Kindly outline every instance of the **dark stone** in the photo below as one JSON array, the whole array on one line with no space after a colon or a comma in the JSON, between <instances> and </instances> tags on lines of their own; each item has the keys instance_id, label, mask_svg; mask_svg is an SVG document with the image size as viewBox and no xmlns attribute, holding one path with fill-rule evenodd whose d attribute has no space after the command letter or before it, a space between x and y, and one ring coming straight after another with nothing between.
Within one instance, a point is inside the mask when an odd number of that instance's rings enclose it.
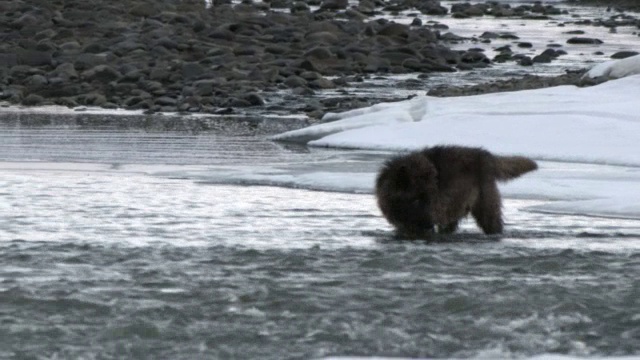
<instances>
[{"instance_id":1,"label":"dark stone","mask_svg":"<svg viewBox=\"0 0 640 360\"><path fill-rule=\"evenodd\" d=\"M307 81L300 77L298 76L292 75L288 77L285 79L284 84L291 88L306 87L307 85Z\"/></svg>"},{"instance_id":2,"label":"dark stone","mask_svg":"<svg viewBox=\"0 0 640 360\"><path fill-rule=\"evenodd\" d=\"M33 39L24 39L24 38L18 40L18 46L19 46L24 49L30 50L34 50L36 48L37 44L37 42Z\"/></svg>"},{"instance_id":3,"label":"dark stone","mask_svg":"<svg viewBox=\"0 0 640 360\"><path fill-rule=\"evenodd\" d=\"M305 39L310 42L324 43L325 44L330 45L339 42L339 37L335 34L331 32L325 31L321 31L317 32L314 32L309 34L305 36Z\"/></svg>"},{"instance_id":4,"label":"dark stone","mask_svg":"<svg viewBox=\"0 0 640 360\"><path fill-rule=\"evenodd\" d=\"M545 54L541 54L533 57L532 60L533 63L551 63L551 61L556 57Z\"/></svg>"},{"instance_id":5,"label":"dark stone","mask_svg":"<svg viewBox=\"0 0 640 360\"><path fill-rule=\"evenodd\" d=\"M506 52L506 51L500 53L493 58L493 61L499 63L503 63L512 60L513 58L512 52Z\"/></svg>"},{"instance_id":6,"label":"dark stone","mask_svg":"<svg viewBox=\"0 0 640 360\"><path fill-rule=\"evenodd\" d=\"M57 48L56 44L49 40L42 40L36 45L35 50L44 52L48 52L52 53L56 51L58 49Z\"/></svg>"},{"instance_id":7,"label":"dark stone","mask_svg":"<svg viewBox=\"0 0 640 360\"><path fill-rule=\"evenodd\" d=\"M334 83L330 80L327 79L323 77L322 77L315 80L309 82L309 86L312 88L319 89L327 89L334 88L336 87Z\"/></svg>"},{"instance_id":8,"label":"dark stone","mask_svg":"<svg viewBox=\"0 0 640 360\"><path fill-rule=\"evenodd\" d=\"M138 96L133 96L126 98L123 102L123 104L128 108L132 108L136 106L138 104L143 101L142 97Z\"/></svg>"},{"instance_id":9,"label":"dark stone","mask_svg":"<svg viewBox=\"0 0 640 360\"><path fill-rule=\"evenodd\" d=\"M316 72L310 71L305 71L300 74L300 77L307 81L309 81L317 79L322 77L322 75Z\"/></svg>"},{"instance_id":10,"label":"dark stone","mask_svg":"<svg viewBox=\"0 0 640 360\"><path fill-rule=\"evenodd\" d=\"M30 14L25 14L20 17L16 19L9 24L11 28L17 29L21 29L28 26L34 26L39 24L42 20Z\"/></svg>"},{"instance_id":11,"label":"dark stone","mask_svg":"<svg viewBox=\"0 0 640 360\"><path fill-rule=\"evenodd\" d=\"M73 108L79 106L79 104L72 98L68 97L65 97L61 98L57 98L53 101L56 105L65 106L69 108Z\"/></svg>"},{"instance_id":12,"label":"dark stone","mask_svg":"<svg viewBox=\"0 0 640 360\"><path fill-rule=\"evenodd\" d=\"M41 104L44 102L44 98L42 96L35 94L30 94L22 100L22 104L26 106L36 106Z\"/></svg>"},{"instance_id":13,"label":"dark stone","mask_svg":"<svg viewBox=\"0 0 640 360\"><path fill-rule=\"evenodd\" d=\"M518 47L523 48L532 48L533 46L533 44L529 42L521 42L517 44Z\"/></svg>"},{"instance_id":14,"label":"dark stone","mask_svg":"<svg viewBox=\"0 0 640 360\"><path fill-rule=\"evenodd\" d=\"M10 87L6 88L2 91L0 91L0 99L11 101L11 102L16 103L21 102L23 98L24 90L22 87L17 87L13 86L15 87Z\"/></svg>"},{"instance_id":15,"label":"dark stone","mask_svg":"<svg viewBox=\"0 0 640 360\"><path fill-rule=\"evenodd\" d=\"M247 107L251 106L251 104L248 100L242 99L236 97L232 97L227 100L225 107Z\"/></svg>"},{"instance_id":16,"label":"dark stone","mask_svg":"<svg viewBox=\"0 0 640 360\"><path fill-rule=\"evenodd\" d=\"M446 7L440 5L440 1L436 0L425 0L414 3L417 9L424 14L431 15L446 15L448 11Z\"/></svg>"},{"instance_id":17,"label":"dark stone","mask_svg":"<svg viewBox=\"0 0 640 360\"><path fill-rule=\"evenodd\" d=\"M304 70L320 72L318 65L316 65L316 63L310 59L307 59L300 62L301 63L297 66L301 69Z\"/></svg>"},{"instance_id":18,"label":"dark stone","mask_svg":"<svg viewBox=\"0 0 640 360\"><path fill-rule=\"evenodd\" d=\"M421 19L416 17L412 21L411 26L422 26L423 24Z\"/></svg>"},{"instance_id":19,"label":"dark stone","mask_svg":"<svg viewBox=\"0 0 640 360\"><path fill-rule=\"evenodd\" d=\"M408 38L410 29L407 25L395 23L392 22L383 26L383 27L378 30L378 35Z\"/></svg>"},{"instance_id":20,"label":"dark stone","mask_svg":"<svg viewBox=\"0 0 640 360\"><path fill-rule=\"evenodd\" d=\"M384 72L388 72L391 67L391 62L387 59L382 58L377 56L370 55L365 57L361 64L362 66L362 71L366 73Z\"/></svg>"},{"instance_id":21,"label":"dark stone","mask_svg":"<svg viewBox=\"0 0 640 360\"><path fill-rule=\"evenodd\" d=\"M167 67L155 67L150 70L149 75L149 79L156 81L168 81L170 78L172 73L170 71Z\"/></svg>"},{"instance_id":22,"label":"dark stone","mask_svg":"<svg viewBox=\"0 0 640 360\"><path fill-rule=\"evenodd\" d=\"M155 99L154 103L155 105L166 106L176 106L177 104L177 100L173 98L165 96Z\"/></svg>"},{"instance_id":23,"label":"dark stone","mask_svg":"<svg viewBox=\"0 0 640 360\"><path fill-rule=\"evenodd\" d=\"M136 50L145 49L145 45L141 43L134 40L126 40L116 44L111 47L111 49L115 54L119 56L123 56L128 54Z\"/></svg>"},{"instance_id":24,"label":"dark stone","mask_svg":"<svg viewBox=\"0 0 640 360\"><path fill-rule=\"evenodd\" d=\"M57 98L66 97L72 97L82 93L83 91L80 85L76 84L61 84L57 86L52 85L54 79L50 79L50 86L37 92L41 95L49 98L53 97Z\"/></svg>"},{"instance_id":25,"label":"dark stone","mask_svg":"<svg viewBox=\"0 0 640 360\"><path fill-rule=\"evenodd\" d=\"M99 65L83 72L81 77L89 81L95 81L105 83L116 80L123 76L117 70L110 66L106 65Z\"/></svg>"},{"instance_id":26,"label":"dark stone","mask_svg":"<svg viewBox=\"0 0 640 360\"><path fill-rule=\"evenodd\" d=\"M504 34L499 34L498 38L502 39L511 40L518 40L519 38L519 37L513 34L507 33L502 33Z\"/></svg>"},{"instance_id":27,"label":"dark stone","mask_svg":"<svg viewBox=\"0 0 640 360\"><path fill-rule=\"evenodd\" d=\"M158 10L153 6L149 6L148 4L136 4L129 9L129 14L130 14L136 17L151 17L158 14Z\"/></svg>"},{"instance_id":28,"label":"dark stone","mask_svg":"<svg viewBox=\"0 0 640 360\"><path fill-rule=\"evenodd\" d=\"M455 42L467 40L467 38L454 34L450 32L448 32L442 35L441 34L440 40L447 41Z\"/></svg>"},{"instance_id":29,"label":"dark stone","mask_svg":"<svg viewBox=\"0 0 640 360\"><path fill-rule=\"evenodd\" d=\"M516 11L513 9L505 7L496 7L500 5L496 4L494 7L490 9L490 14L496 17L511 17L516 15Z\"/></svg>"},{"instance_id":30,"label":"dark stone","mask_svg":"<svg viewBox=\"0 0 640 360\"><path fill-rule=\"evenodd\" d=\"M333 55L330 49L326 47L320 47L315 47L304 54L305 59L306 58L310 58L308 57L319 59L328 59L332 57L333 57Z\"/></svg>"},{"instance_id":31,"label":"dark stone","mask_svg":"<svg viewBox=\"0 0 640 360\"><path fill-rule=\"evenodd\" d=\"M297 13L301 12L305 13L310 12L310 10L309 6L305 3L301 1L297 1L293 3L293 4L290 8L291 13Z\"/></svg>"},{"instance_id":32,"label":"dark stone","mask_svg":"<svg viewBox=\"0 0 640 360\"><path fill-rule=\"evenodd\" d=\"M51 65L52 61L52 53L48 52L33 50L19 50L16 52L17 56L17 60L18 64L30 66L44 66Z\"/></svg>"},{"instance_id":33,"label":"dark stone","mask_svg":"<svg viewBox=\"0 0 640 360\"><path fill-rule=\"evenodd\" d=\"M102 53L108 51L107 47L100 43L94 42L95 43L91 43L84 47L83 52L86 53L90 53L95 54Z\"/></svg>"},{"instance_id":34,"label":"dark stone","mask_svg":"<svg viewBox=\"0 0 640 360\"><path fill-rule=\"evenodd\" d=\"M210 38L223 40L232 41L234 40L235 36L235 34L231 31L227 29L223 28L216 28L211 31L208 35Z\"/></svg>"},{"instance_id":35,"label":"dark stone","mask_svg":"<svg viewBox=\"0 0 640 360\"><path fill-rule=\"evenodd\" d=\"M101 106L108 102L107 101L106 97L102 94L98 93L90 93L86 94L80 95L75 98L77 102L84 105L93 106Z\"/></svg>"},{"instance_id":36,"label":"dark stone","mask_svg":"<svg viewBox=\"0 0 640 360\"><path fill-rule=\"evenodd\" d=\"M297 87L292 90L292 93L295 95L307 96L311 96L315 94L315 92L311 89L307 87L304 87L300 86L302 87Z\"/></svg>"},{"instance_id":37,"label":"dark stone","mask_svg":"<svg viewBox=\"0 0 640 360\"><path fill-rule=\"evenodd\" d=\"M620 51L618 52L617 52L612 55L611 56L612 59L622 59L640 54L636 51Z\"/></svg>"},{"instance_id":38,"label":"dark stone","mask_svg":"<svg viewBox=\"0 0 640 360\"><path fill-rule=\"evenodd\" d=\"M265 102L263 98L259 95L255 93L251 93L244 97L244 98L248 103L249 101L250 106L261 106L265 104Z\"/></svg>"},{"instance_id":39,"label":"dark stone","mask_svg":"<svg viewBox=\"0 0 640 360\"><path fill-rule=\"evenodd\" d=\"M385 59L389 61L391 65L400 65L404 63L407 59L415 59L417 60L416 56L413 54L408 53L400 51L386 51L379 54L380 58Z\"/></svg>"},{"instance_id":40,"label":"dark stone","mask_svg":"<svg viewBox=\"0 0 640 360\"><path fill-rule=\"evenodd\" d=\"M320 8L324 10L337 10L346 9L348 6L348 0L324 0L321 5Z\"/></svg>"},{"instance_id":41,"label":"dark stone","mask_svg":"<svg viewBox=\"0 0 640 360\"><path fill-rule=\"evenodd\" d=\"M197 63L191 62L187 63L182 64L182 75L185 80L193 80L198 78L204 74L205 74L206 70L203 66Z\"/></svg>"},{"instance_id":42,"label":"dark stone","mask_svg":"<svg viewBox=\"0 0 640 360\"><path fill-rule=\"evenodd\" d=\"M287 53L290 51L289 47L281 45L273 44L269 45L265 47L265 52L278 55L282 55Z\"/></svg>"},{"instance_id":43,"label":"dark stone","mask_svg":"<svg viewBox=\"0 0 640 360\"><path fill-rule=\"evenodd\" d=\"M48 81L46 77L42 75L37 74L29 77L24 81L24 85L26 85L28 90L33 91L39 90L40 89L44 87L48 84Z\"/></svg>"},{"instance_id":44,"label":"dark stone","mask_svg":"<svg viewBox=\"0 0 640 360\"><path fill-rule=\"evenodd\" d=\"M122 78L119 79L119 81L126 82L136 82L145 77L144 73L136 68L125 73Z\"/></svg>"},{"instance_id":45,"label":"dark stone","mask_svg":"<svg viewBox=\"0 0 640 360\"><path fill-rule=\"evenodd\" d=\"M461 59L461 53L442 46L427 48L421 49L420 53L424 58L429 59L433 61L443 65L450 64L456 64L460 63Z\"/></svg>"},{"instance_id":46,"label":"dark stone","mask_svg":"<svg viewBox=\"0 0 640 360\"><path fill-rule=\"evenodd\" d=\"M9 75L14 79L22 79L28 76L36 74L41 74L45 73L41 70L37 68L25 65L17 65L12 67L9 71Z\"/></svg>"},{"instance_id":47,"label":"dark stone","mask_svg":"<svg viewBox=\"0 0 640 360\"><path fill-rule=\"evenodd\" d=\"M423 67L421 62L418 59L414 58L409 58L402 62L402 66L410 71L423 71Z\"/></svg>"},{"instance_id":48,"label":"dark stone","mask_svg":"<svg viewBox=\"0 0 640 360\"><path fill-rule=\"evenodd\" d=\"M595 38L578 37L574 37L567 40L568 45L569 44L601 44L604 42L600 40Z\"/></svg>"},{"instance_id":49,"label":"dark stone","mask_svg":"<svg viewBox=\"0 0 640 360\"><path fill-rule=\"evenodd\" d=\"M214 93L214 92L220 85L219 81L211 79L205 79L201 80L193 82L194 90L195 94L201 96L206 96Z\"/></svg>"},{"instance_id":50,"label":"dark stone","mask_svg":"<svg viewBox=\"0 0 640 360\"><path fill-rule=\"evenodd\" d=\"M524 66L532 66L533 64L533 62L531 58L527 56L523 56L518 62L519 65Z\"/></svg>"},{"instance_id":51,"label":"dark stone","mask_svg":"<svg viewBox=\"0 0 640 360\"><path fill-rule=\"evenodd\" d=\"M18 58L16 54L14 53L0 53L0 68L10 68L17 65L18 63Z\"/></svg>"},{"instance_id":52,"label":"dark stone","mask_svg":"<svg viewBox=\"0 0 640 360\"><path fill-rule=\"evenodd\" d=\"M451 13L460 13L464 12L471 7L471 4L467 2L468 3L456 3L452 4L451 9L450 8Z\"/></svg>"},{"instance_id":53,"label":"dark stone","mask_svg":"<svg viewBox=\"0 0 640 360\"><path fill-rule=\"evenodd\" d=\"M485 39L496 39L500 36L499 35L498 33L485 31L478 37Z\"/></svg>"},{"instance_id":54,"label":"dark stone","mask_svg":"<svg viewBox=\"0 0 640 360\"><path fill-rule=\"evenodd\" d=\"M179 44L175 41L166 36L163 36L152 43L152 46L161 46L165 48L165 49L172 50L177 49L179 48Z\"/></svg>"},{"instance_id":55,"label":"dark stone","mask_svg":"<svg viewBox=\"0 0 640 360\"><path fill-rule=\"evenodd\" d=\"M106 65L108 62L108 58L107 54L98 54L86 53L71 57L70 59L73 59L73 63L76 69L80 71L93 68L99 65Z\"/></svg>"},{"instance_id":56,"label":"dark stone","mask_svg":"<svg viewBox=\"0 0 640 360\"><path fill-rule=\"evenodd\" d=\"M545 15L530 14L526 14L522 16L523 19L534 20L549 20L550 18L549 16Z\"/></svg>"},{"instance_id":57,"label":"dark stone","mask_svg":"<svg viewBox=\"0 0 640 360\"><path fill-rule=\"evenodd\" d=\"M483 16L487 8L486 4L475 4L470 7L464 11L464 13L470 16L474 17Z\"/></svg>"},{"instance_id":58,"label":"dark stone","mask_svg":"<svg viewBox=\"0 0 640 360\"><path fill-rule=\"evenodd\" d=\"M472 63L490 63L490 61L484 53L476 51L467 51L462 54L461 59L462 62L467 64Z\"/></svg>"},{"instance_id":59,"label":"dark stone","mask_svg":"<svg viewBox=\"0 0 640 360\"><path fill-rule=\"evenodd\" d=\"M239 56L253 56L261 53L262 52L262 48L254 46L237 46L233 51L234 55Z\"/></svg>"},{"instance_id":60,"label":"dark stone","mask_svg":"<svg viewBox=\"0 0 640 360\"><path fill-rule=\"evenodd\" d=\"M70 41L62 44L58 47L66 53L79 53L82 48L80 44L76 41Z\"/></svg>"}]
</instances>

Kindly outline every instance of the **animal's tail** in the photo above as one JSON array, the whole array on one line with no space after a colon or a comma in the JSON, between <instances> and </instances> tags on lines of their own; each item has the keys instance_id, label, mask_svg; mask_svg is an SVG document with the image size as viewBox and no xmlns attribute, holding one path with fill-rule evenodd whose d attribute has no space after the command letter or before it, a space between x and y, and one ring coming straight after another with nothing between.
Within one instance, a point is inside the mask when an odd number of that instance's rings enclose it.
<instances>
[{"instance_id":1,"label":"animal's tail","mask_svg":"<svg viewBox=\"0 0 640 360\"><path fill-rule=\"evenodd\" d=\"M502 181L510 180L528 172L536 170L538 168L536 162L528 158L520 156L495 156L495 175L497 180Z\"/></svg>"}]
</instances>

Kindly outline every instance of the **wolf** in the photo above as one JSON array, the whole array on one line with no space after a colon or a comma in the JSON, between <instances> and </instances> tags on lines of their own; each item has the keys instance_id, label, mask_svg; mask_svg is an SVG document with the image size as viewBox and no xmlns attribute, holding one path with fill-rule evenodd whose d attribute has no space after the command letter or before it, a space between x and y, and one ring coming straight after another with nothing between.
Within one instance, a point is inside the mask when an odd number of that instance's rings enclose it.
<instances>
[{"instance_id":1,"label":"wolf","mask_svg":"<svg viewBox=\"0 0 640 360\"><path fill-rule=\"evenodd\" d=\"M457 146L435 146L394 157L384 163L376 178L375 191L378 205L384 216L396 229L399 235L410 238L427 238L436 231L440 233L452 233L457 230L459 221L471 213L477 224L485 234L498 234L503 232L503 224L500 193L496 182L510 180L537 169L536 161L520 156L497 156L482 148Z\"/></svg>"}]
</instances>

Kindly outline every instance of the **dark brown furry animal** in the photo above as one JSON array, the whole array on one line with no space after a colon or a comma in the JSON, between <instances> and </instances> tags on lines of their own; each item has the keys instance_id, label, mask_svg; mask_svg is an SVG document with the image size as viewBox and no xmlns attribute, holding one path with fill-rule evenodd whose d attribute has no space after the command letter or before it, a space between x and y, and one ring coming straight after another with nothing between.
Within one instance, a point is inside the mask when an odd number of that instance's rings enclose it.
<instances>
[{"instance_id":1,"label":"dark brown furry animal","mask_svg":"<svg viewBox=\"0 0 640 360\"><path fill-rule=\"evenodd\" d=\"M441 233L451 233L457 230L459 221L471 213L479 227L487 234L495 234L503 232L503 224L501 206L501 198L496 181L507 181L538 168L534 160L518 156L496 156L481 148L453 146L437 146L392 158L384 164L376 180L376 194L379 207L386 218L397 230L399 235L411 238L422 238L427 237L436 230Z\"/></svg>"}]
</instances>

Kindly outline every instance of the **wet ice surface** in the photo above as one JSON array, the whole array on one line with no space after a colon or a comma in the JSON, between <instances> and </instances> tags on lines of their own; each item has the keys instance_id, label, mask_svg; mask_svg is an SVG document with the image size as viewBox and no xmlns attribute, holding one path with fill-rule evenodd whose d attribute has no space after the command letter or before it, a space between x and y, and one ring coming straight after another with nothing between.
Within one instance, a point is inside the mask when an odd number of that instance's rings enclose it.
<instances>
[{"instance_id":1,"label":"wet ice surface","mask_svg":"<svg viewBox=\"0 0 640 360\"><path fill-rule=\"evenodd\" d=\"M375 355L417 357L523 357L547 353L582 355L628 355L640 353L640 221L529 213L525 208L543 201L509 200L505 201L506 233L501 237L484 237L470 221L463 224L461 233L431 243L396 240L370 194L359 194L367 185L340 188L343 192L309 191L304 183L276 183L288 187L256 186L269 183L246 175L252 169L282 175L352 171L355 177L377 167L385 154L370 152L292 148L251 137L42 128L2 129L0 152L0 358L136 358L305 359L336 355Z\"/></svg>"}]
</instances>

